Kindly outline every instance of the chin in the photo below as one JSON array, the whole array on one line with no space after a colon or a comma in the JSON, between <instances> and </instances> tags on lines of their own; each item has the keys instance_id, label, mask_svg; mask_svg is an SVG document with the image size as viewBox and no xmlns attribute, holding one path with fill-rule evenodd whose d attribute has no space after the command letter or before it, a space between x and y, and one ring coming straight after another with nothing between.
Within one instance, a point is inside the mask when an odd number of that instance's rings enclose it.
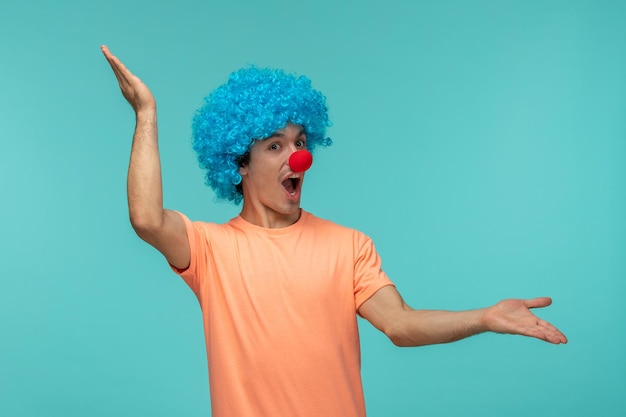
<instances>
[{"instance_id":1,"label":"chin","mask_svg":"<svg viewBox=\"0 0 626 417\"><path fill-rule=\"evenodd\" d=\"M280 208L277 208L279 213L286 215L292 215L298 213L300 209L300 201L298 200L296 201L290 201L284 204L282 204Z\"/></svg>"}]
</instances>

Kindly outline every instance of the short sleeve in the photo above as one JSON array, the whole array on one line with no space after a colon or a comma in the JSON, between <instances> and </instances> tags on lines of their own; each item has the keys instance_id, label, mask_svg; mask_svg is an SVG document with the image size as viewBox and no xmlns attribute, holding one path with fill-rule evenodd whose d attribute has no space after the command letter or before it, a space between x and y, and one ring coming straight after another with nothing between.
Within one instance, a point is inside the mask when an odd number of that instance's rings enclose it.
<instances>
[{"instance_id":1,"label":"short sleeve","mask_svg":"<svg viewBox=\"0 0 626 417\"><path fill-rule=\"evenodd\" d=\"M357 310L360 306L380 289L385 286L394 285L382 269L382 262L377 252L371 239L359 233L358 245L358 249L355 261L354 274L354 293L355 303Z\"/></svg>"}]
</instances>

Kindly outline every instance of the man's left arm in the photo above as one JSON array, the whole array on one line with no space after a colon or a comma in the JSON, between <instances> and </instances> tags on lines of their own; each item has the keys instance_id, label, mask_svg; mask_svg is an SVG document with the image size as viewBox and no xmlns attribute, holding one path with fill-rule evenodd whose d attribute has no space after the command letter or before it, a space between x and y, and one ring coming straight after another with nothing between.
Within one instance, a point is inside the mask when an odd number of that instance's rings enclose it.
<instances>
[{"instance_id":1,"label":"man's left arm","mask_svg":"<svg viewBox=\"0 0 626 417\"><path fill-rule=\"evenodd\" d=\"M453 342L477 334L489 331L498 333L515 334L537 338L554 344L567 343L565 335L552 325L534 315L529 309L550 306L551 298L545 297L526 300L508 299L486 308L458 312L433 310L414 310L406 304L394 286L384 286L359 307L359 314L384 333L398 346L417 346Z\"/></svg>"}]
</instances>

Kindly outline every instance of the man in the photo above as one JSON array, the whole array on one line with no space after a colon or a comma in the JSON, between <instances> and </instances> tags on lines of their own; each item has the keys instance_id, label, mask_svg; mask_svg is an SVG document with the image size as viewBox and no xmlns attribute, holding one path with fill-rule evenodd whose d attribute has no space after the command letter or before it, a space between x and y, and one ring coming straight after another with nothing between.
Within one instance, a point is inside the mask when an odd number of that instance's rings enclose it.
<instances>
[{"instance_id":1,"label":"man","mask_svg":"<svg viewBox=\"0 0 626 417\"><path fill-rule=\"evenodd\" d=\"M415 346L451 342L486 331L525 335L557 344L568 342L558 329L533 315L528 308L548 306L552 301L547 297L528 300L505 300L489 308L460 312L414 310L407 305L384 272L371 240L361 233L318 218L300 208L300 196L307 166L294 162L292 154L305 155L314 148L331 144L324 131L329 124L323 95L312 88L307 78L287 75L280 71L251 68L233 73L227 83L213 92L194 118L194 146L202 166L207 169L207 182L221 198L243 203L240 215L225 224L192 222L183 215L163 208L155 100L148 88L103 46L102 50L116 76L122 92L135 111L136 123L128 175L128 199L131 224L139 236L162 253L175 271L182 276L198 297L202 309L209 367L213 416L365 416L365 410L360 375L360 354L356 314L361 315L399 346Z\"/></svg>"}]
</instances>

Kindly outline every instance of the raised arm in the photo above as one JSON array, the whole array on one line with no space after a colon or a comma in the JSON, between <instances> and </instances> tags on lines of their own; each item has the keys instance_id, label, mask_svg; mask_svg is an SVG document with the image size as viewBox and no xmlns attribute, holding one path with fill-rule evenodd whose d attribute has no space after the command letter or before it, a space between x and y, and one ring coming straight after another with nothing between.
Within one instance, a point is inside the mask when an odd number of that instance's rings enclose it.
<instances>
[{"instance_id":1,"label":"raised arm","mask_svg":"<svg viewBox=\"0 0 626 417\"><path fill-rule=\"evenodd\" d=\"M359 313L377 328L382 331L398 346L417 346L453 342L480 333L488 331L534 337L554 344L567 343L567 339L556 327L534 315L529 309L549 306L552 300L547 297L524 300L511 299L502 301L488 308L458 312L431 310L414 310L407 305L394 287L388 285L377 292L359 308Z\"/></svg>"},{"instance_id":2,"label":"raised arm","mask_svg":"<svg viewBox=\"0 0 626 417\"><path fill-rule=\"evenodd\" d=\"M127 187L130 221L138 236L161 252L172 265L180 269L188 268L190 260L190 252L185 225L181 217L177 214L163 208L161 170L158 144L156 102L148 87L136 76L129 71L116 56L112 55L107 46L102 46L102 51L114 72L123 95L135 111L136 121L128 173Z\"/></svg>"}]
</instances>

